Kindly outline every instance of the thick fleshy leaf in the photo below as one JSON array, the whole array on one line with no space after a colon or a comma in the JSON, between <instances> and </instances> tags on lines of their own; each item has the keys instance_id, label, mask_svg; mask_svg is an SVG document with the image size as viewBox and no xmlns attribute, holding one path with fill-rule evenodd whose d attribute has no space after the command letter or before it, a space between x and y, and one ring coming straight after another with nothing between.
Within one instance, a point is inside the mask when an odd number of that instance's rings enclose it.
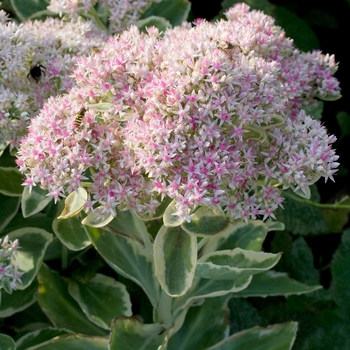
<instances>
[{"instance_id":1,"label":"thick fleshy leaf","mask_svg":"<svg viewBox=\"0 0 350 350\"><path fill-rule=\"evenodd\" d=\"M159 295L159 285L154 273L153 257L151 252L134 240L115 234L103 229L98 229L86 226L85 227L86 231L91 241L99 253L116 272L133 281L143 288L153 306L157 306Z\"/></svg>"},{"instance_id":2,"label":"thick fleshy leaf","mask_svg":"<svg viewBox=\"0 0 350 350\"><path fill-rule=\"evenodd\" d=\"M248 223L240 222L231 225L231 229L226 231L222 234L216 235L210 238L207 243L203 246L202 255L210 252L222 250L233 249L238 247L247 250L260 251L263 243L265 239L268 232L268 226L264 222L256 220L258 221L249 221Z\"/></svg>"},{"instance_id":3,"label":"thick fleshy leaf","mask_svg":"<svg viewBox=\"0 0 350 350\"><path fill-rule=\"evenodd\" d=\"M20 247L18 250L18 255L15 262L19 264L19 270L25 272L21 277L22 283L17 285L19 290L23 290L29 286L35 277L40 267L47 247L52 240L53 235L42 229L32 227L34 228L27 227L10 232L8 235L11 241L18 239Z\"/></svg>"},{"instance_id":4,"label":"thick fleshy leaf","mask_svg":"<svg viewBox=\"0 0 350 350\"><path fill-rule=\"evenodd\" d=\"M188 292L185 295L178 298L173 302L173 311L177 313L181 310L192 304L196 301L201 300L204 298L222 296L231 293L236 293L246 288L252 280L252 276L245 277L232 280L215 280L199 278L195 278L192 286Z\"/></svg>"},{"instance_id":5,"label":"thick fleshy leaf","mask_svg":"<svg viewBox=\"0 0 350 350\"><path fill-rule=\"evenodd\" d=\"M129 211L118 211L116 216L108 225L106 229L111 231L111 232L116 234L125 235L135 240L141 244L144 245L150 244L150 237L144 222L132 211L128 210Z\"/></svg>"},{"instance_id":6,"label":"thick fleshy leaf","mask_svg":"<svg viewBox=\"0 0 350 350\"><path fill-rule=\"evenodd\" d=\"M3 318L11 316L16 313L21 311L25 309L31 305L36 301L36 293L38 288L38 284L35 279L25 290L16 290L12 291L12 294L2 293L1 299L0 312L0 317Z\"/></svg>"},{"instance_id":7,"label":"thick fleshy leaf","mask_svg":"<svg viewBox=\"0 0 350 350\"><path fill-rule=\"evenodd\" d=\"M266 328L256 327L234 334L217 344L207 349L210 350L245 350L249 349L260 350L291 350L295 339L298 326L296 322L289 322L291 323L273 325Z\"/></svg>"},{"instance_id":8,"label":"thick fleshy leaf","mask_svg":"<svg viewBox=\"0 0 350 350\"><path fill-rule=\"evenodd\" d=\"M49 0L32 0L30 6L25 1L21 0L10 0L10 2L16 14L21 21L24 21L29 17L38 12L46 9L49 4Z\"/></svg>"},{"instance_id":9,"label":"thick fleshy leaf","mask_svg":"<svg viewBox=\"0 0 350 350\"><path fill-rule=\"evenodd\" d=\"M23 176L19 171L18 169L9 167L0 167L0 193L7 196L11 196L18 197L22 195L23 191L23 185L22 187L23 180Z\"/></svg>"},{"instance_id":10,"label":"thick fleshy leaf","mask_svg":"<svg viewBox=\"0 0 350 350\"><path fill-rule=\"evenodd\" d=\"M87 319L77 302L72 298L68 292L68 286L64 279L55 272L51 270L43 263L38 274L39 287L37 299L38 303L42 310L53 324L57 327L62 328L66 328L76 333L80 333L92 335L107 335L106 331L96 325Z\"/></svg>"},{"instance_id":11,"label":"thick fleshy leaf","mask_svg":"<svg viewBox=\"0 0 350 350\"><path fill-rule=\"evenodd\" d=\"M223 234L231 229L231 225L228 218L223 211L216 207L212 207L208 208L204 207L200 207L195 213L191 215L191 222L185 222L181 225L182 229L189 233L194 234L197 236L202 237L209 236L217 234Z\"/></svg>"},{"instance_id":12,"label":"thick fleshy leaf","mask_svg":"<svg viewBox=\"0 0 350 350\"><path fill-rule=\"evenodd\" d=\"M16 348L15 341L9 336L5 334L0 334L0 349L3 350L16 350Z\"/></svg>"},{"instance_id":13,"label":"thick fleshy leaf","mask_svg":"<svg viewBox=\"0 0 350 350\"><path fill-rule=\"evenodd\" d=\"M278 208L275 213L277 220L283 222L286 230L292 232L297 235L317 235L329 232L328 230L327 223L323 215L321 208L315 207L308 204L303 201L290 190L288 190L283 192L286 199L283 203L284 209ZM311 192L311 201L318 203L320 202L320 197L316 185L312 185L310 188Z\"/></svg>"},{"instance_id":14,"label":"thick fleshy leaf","mask_svg":"<svg viewBox=\"0 0 350 350\"><path fill-rule=\"evenodd\" d=\"M79 219L77 216L76 216L63 220L57 218L53 220L52 226L53 230L56 235L65 246L69 249L75 251L81 250L85 248L91 244L91 243L86 234L86 232Z\"/></svg>"},{"instance_id":15,"label":"thick fleshy leaf","mask_svg":"<svg viewBox=\"0 0 350 350\"><path fill-rule=\"evenodd\" d=\"M82 210L86 202L87 198L87 192L85 188L81 187L80 186L77 190L69 194L65 200L65 206L61 214L58 218L61 219L66 219L74 216Z\"/></svg>"},{"instance_id":16,"label":"thick fleshy leaf","mask_svg":"<svg viewBox=\"0 0 350 350\"><path fill-rule=\"evenodd\" d=\"M161 346L165 340L167 333L163 326L159 324L142 324L135 318L122 317L117 319L116 319L112 325L112 329L110 339L110 350L128 350L132 349L143 350L154 350Z\"/></svg>"},{"instance_id":17,"label":"thick fleshy leaf","mask_svg":"<svg viewBox=\"0 0 350 350\"><path fill-rule=\"evenodd\" d=\"M164 212L163 219L164 225L167 227L176 227L181 225L185 220L185 218L181 218L176 215L174 215L177 211L176 206L176 202L174 199L167 207Z\"/></svg>"},{"instance_id":18,"label":"thick fleshy leaf","mask_svg":"<svg viewBox=\"0 0 350 350\"><path fill-rule=\"evenodd\" d=\"M113 106L112 103L104 102L100 102L102 103L92 104L87 105L87 107L94 110L98 112L105 112L109 111L112 107Z\"/></svg>"},{"instance_id":19,"label":"thick fleshy leaf","mask_svg":"<svg viewBox=\"0 0 350 350\"><path fill-rule=\"evenodd\" d=\"M285 230L285 226L284 223L277 221L269 219L264 222L268 227L269 232L272 231L281 231Z\"/></svg>"},{"instance_id":20,"label":"thick fleshy leaf","mask_svg":"<svg viewBox=\"0 0 350 350\"><path fill-rule=\"evenodd\" d=\"M233 297L256 297L279 296L283 295L284 296L305 294L322 288L322 286L318 285L309 286L292 279L285 273L278 272L274 271L266 271L259 274L253 276L252 281L247 288L239 292L234 294Z\"/></svg>"},{"instance_id":21,"label":"thick fleshy leaf","mask_svg":"<svg viewBox=\"0 0 350 350\"><path fill-rule=\"evenodd\" d=\"M162 17L155 16L151 16L144 19L142 19L138 20L135 24L140 30L141 31L146 33L148 27L155 27L159 29L159 31L164 32L168 29L173 27L169 21Z\"/></svg>"},{"instance_id":22,"label":"thick fleshy leaf","mask_svg":"<svg viewBox=\"0 0 350 350\"><path fill-rule=\"evenodd\" d=\"M2 231L13 218L17 213L19 208L20 202L20 198L18 197L12 197L6 196L0 193L0 232Z\"/></svg>"},{"instance_id":23,"label":"thick fleshy leaf","mask_svg":"<svg viewBox=\"0 0 350 350\"><path fill-rule=\"evenodd\" d=\"M218 252L213 252L205 255L200 258L197 263L196 274L197 277L206 278L215 280L226 279L233 279L256 274L270 269L277 264L282 254L276 254L243 250L240 247L233 250L226 250Z\"/></svg>"},{"instance_id":24,"label":"thick fleshy leaf","mask_svg":"<svg viewBox=\"0 0 350 350\"><path fill-rule=\"evenodd\" d=\"M196 237L186 232L180 227L170 227L162 226L157 235L154 244L154 253L155 273L164 291L171 296L176 297L183 295L191 287L196 267L197 255L197 241Z\"/></svg>"},{"instance_id":25,"label":"thick fleshy leaf","mask_svg":"<svg viewBox=\"0 0 350 350\"><path fill-rule=\"evenodd\" d=\"M30 348L39 344L41 344L54 338L65 334L70 334L73 332L66 329L53 328L49 327L50 328L43 328L27 333L16 341L16 350L26 350Z\"/></svg>"},{"instance_id":26,"label":"thick fleshy leaf","mask_svg":"<svg viewBox=\"0 0 350 350\"><path fill-rule=\"evenodd\" d=\"M16 162L16 157L12 154L13 152L14 151L10 152L9 146L3 150L2 151L2 146L0 149L0 167L6 167L15 168L17 167ZM2 4L2 8L5 8L4 3L3 1ZM9 11L4 10L7 12Z\"/></svg>"},{"instance_id":27,"label":"thick fleshy leaf","mask_svg":"<svg viewBox=\"0 0 350 350\"><path fill-rule=\"evenodd\" d=\"M101 274L97 274L86 283L82 283L77 281L69 280L68 285L68 289L71 296L76 300L87 317L90 321L105 329L111 329L111 320L122 315L127 316L132 316L130 297L124 285L110 277Z\"/></svg>"},{"instance_id":28,"label":"thick fleshy leaf","mask_svg":"<svg viewBox=\"0 0 350 350\"><path fill-rule=\"evenodd\" d=\"M52 223L53 219L49 217L45 214L41 213L36 214L28 218L24 218L21 213L18 213L7 226L3 230L1 235L8 234L9 232L17 230L26 227L34 227L42 229L50 233L53 233L52 227Z\"/></svg>"},{"instance_id":29,"label":"thick fleshy leaf","mask_svg":"<svg viewBox=\"0 0 350 350\"><path fill-rule=\"evenodd\" d=\"M114 216L108 212L100 213L93 211L95 212L91 212L80 222L84 225L97 228L103 227L105 226L113 220ZM101 208L102 207L98 207L97 209Z\"/></svg>"},{"instance_id":30,"label":"thick fleshy leaf","mask_svg":"<svg viewBox=\"0 0 350 350\"><path fill-rule=\"evenodd\" d=\"M108 347L108 337L96 336L89 336L82 334L64 334L66 335L61 335L43 343L36 346L30 348L30 350L83 350L106 350Z\"/></svg>"},{"instance_id":31,"label":"thick fleshy leaf","mask_svg":"<svg viewBox=\"0 0 350 350\"><path fill-rule=\"evenodd\" d=\"M187 0L164 0L158 3L153 3L151 7L144 13L143 18L151 16L157 16L165 18L170 22L172 26L176 26L181 25L183 21L187 20L188 15L191 7L191 3Z\"/></svg>"},{"instance_id":32,"label":"thick fleshy leaf","mask_svg":"<svg viewBox=\"0 0 350 350\"><path fill-rule=\"evenodd\" d=\"M45 208L49 204L52 199L51 197L47 196L48 191L42 189L38 186L34 186L30 192L28 187L24 188L21 202L22 214L26 218L39 212Z\"/></svg>"},{"instance_id":33,"label":"thick fleshy leaf","mask_svg":"<svg viewBox=\"0 0 350 350\"><path fill-rule=\"evenodd\" d=\"M184 322L180 330L173 335L168 342L167 350L182 350L205 349L209 346L221 341L228 334L229 328L227 317L229 312L227 306L230 296L226 295L221 297L211 298L207 298L204 303L199 306L193 307L190 308L187 314Z\"/></svg>"},{"instance_id":34,"label":"thick fleshy leaf","mask_svg":"<svg viewBox=\"0 0 350 350\"><path fill-rule=\"evenodd\" d=\"M342 96L342 95L338 93L339 94L333 95L335 94L325 94L327 95L316 94L316 96L320 99L324 101L335 101L341 98Z\"/></svg>"}]
</instances>

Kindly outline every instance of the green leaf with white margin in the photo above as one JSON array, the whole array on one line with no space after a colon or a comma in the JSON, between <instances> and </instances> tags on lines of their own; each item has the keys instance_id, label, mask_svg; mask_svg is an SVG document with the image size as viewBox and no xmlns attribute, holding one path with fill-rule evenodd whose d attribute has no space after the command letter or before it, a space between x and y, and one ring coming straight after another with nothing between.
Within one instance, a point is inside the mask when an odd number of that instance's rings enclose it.
<instances>
[{"instance_id":1,"label":"green leaf with white margin","mask_svg":"<svg viewBox=\"0 0 350 350\"><path fill-rule=\"evenodd\" d=\"M21 21L25 21L28 17L38 12L46 9L49 4L49 0L31 0L30 5L29 7L27 2L22 0L10 0L10 2L12 6L15 11L15 13Z\"/></svg>"},{"instance_id":2,"label":"green leaf with white margin","mask_svg":"<svg viewBox=\"0 0 350 350\"><path fill-rule=\"evenodd\" d=\"M121 317L114 320L110 337L110 341L109 350L128 350L132 349L143 350L153 350L157 349L166 341L167 331L161 324L144 324L138 321L136 318Z\"/></svg>"},{"instance_id":3,"label":"green leaf with white margin","mask_svg":"<svg viewBox=\"0 0 350 350\"><path fill-rule=\"evenodd\" d=\"M146 10L142 17L142 18L146 18L152 16L157 16L165 18L170 22L172 26L180 26L183 22L187 20L191 7L191 3L187 0L163 0L157 3L153 3L151 7Z\"/></svg>"},{"instance_id":4,"label":"green leaf with white margin","mask_svg":"<svg viewBox=\"0 0 350 350\"><path fill-rule=\"evenodd\" d=\"M69 194L65 200L65 206L62 212L58 218L59 219L66 219L74 216L80 212L83 208L87 200L87 192L85 188L81 187L80 186L77 190Z\"/></svg>"},{"instance_id":5,"label":"green leaf with white margin","mask_svg":"<svg viewBox=\"0 0 350 350\"><path fill-rule=\"evenodd\" d=\"M223 234L231 229L231 225L228 218L222 210L215 206L210 208L202 207L195 211L191 216L191 222L185 222L181 225L182 229L189 233L193 234L199 237L204 237L213 235L218 234Z\"/></svg>"},{"instance_id":6,"label":"green leaf with white margin","mask_svg":"<svg viewBox=\"0 0 350 350\"><path fill-rule=\"evenodd\" d=\"M93 104L88 104L87 107L88 108L92 109L98 112L107 112L111 109L113 105L112 103L104 102L99 102L101 103Z\"/></svg>"},{"instance_id":7,"label":"green leaf with white margin","mask_svg":"<svg viewBox=\"0 0 350 350\"><path fill-rule=\"evenodd\" d=\"M247 288L234 294L233 297L257 297L278 296L282 296L299 295L312 292L322 288L322 286L318 285L309 286L290 278L286 273L277 272L272 270L270 271L266 271L256 275L254 275L252 281Z\"/></svg>"},{"instance_id":8,"label":"green leaf with white margin","mask_svg":"<svg viewBox=\"0 0 350 350\"><path fill-rule=\"evenodd\" d=\"M132 316L130 297L126 289L125 285L110 277L101 274L97 274L86 283L82 283L77 281L71 280L68 281L68 289L69 293L78 303L90 321L105 329L110 330L112 319L119 316Z\"/></svg>"},{"instance_id":9,"label":"green leaf with white margin","mask_svg":"<svg viewBox=\"0 0 350 350\"><path fill-rule=\"evenodd\" d=\"M167 207L164 212L163 218L163 222L166 227L175 227L179 226L183 223L185 222L185 218L180 218L176 215L173 214L177 212L176 203L176 202L174 199Z\"/></svg>"},{"instance_id":10,"label":"green leaf with white margin","mask_svg":"<svg viewBox=\"0 0 350 350\"><path fill-rule=\"evenodd\" d=\"M316 94L316 98L317 96L320 100L327 101L335 101L341 98L343 96L340 93L338 94Z\"/></svg>"},{"instance_id":11,"label":"green leaf with white margin","mask_svg":"<svg viewBox=\"0 0 350 350\"><path fill-rule=\"evenodd\" d=\"M18 238L19 244L18 255L14 263L19 263L19 270L26 273L21 276L22 284L17 284L18 290L23 290L29 286L35 277L41 265L47 247L50 243L52 241L53 235L42 229L32 227L34 228L27 227L10 232L8 235L11 242Z\"/></svg>"},{"instance_id":12,"label":"green leaf with white margin","mask_svg":"<svg viewBox=\"0 0 350 350\"><path fill-rule=\"evenodd\" d=\"M100 228L105 226L113 220L114 216L108 212L101 212L102 208L104 207L100 206L95 209L95 211L91 212L83 219L81 223L84 225L97 228Z\"/></svg>"},{"instance_id":13,"label":"green leaf with white margin","mask_svg":"<svg viewBox=\"0 0 350 350\"><path fill-rule=\"evenodd\" d=\"M59 336L52 339L36 346L32 347L28 350L81 350L106 350L108 347L108 337L96 336L90 336L82 334L65 334L60 336Z\"/></svg>"},{"instance_id":14,"label":"green leaf with white margin","mask_svg":"<svg viewBox=\"0 0 350 350\"><path fill-rule=\"evenodd\" d=\"M164 291L170 296L177 297L185 294L192 284L193 279L196 267L197 255L197 241L196 237L186 232L180 227L167 227L163 225L157 235L154 244L154 255L155 273Z\"/></svg>"},{"instance_id":15,"label":"green leaf with white margin","mask_svg":"<svg viewBox=\"0 0 350 350\"><path fill-rule=\"evenodd\" d=\"M0 317L3 318L11 316L14 314L24 310L31 305L36 301L36 293L38 288L38 284L35 279L25 290L13 290L11 294L6 293L2 293L1 299L0 312Z\"/></svg>"},{"instance_id":16,"label":"green leaf with white margin","mask_svg":"<svg viewBox=\"0 0 350 350\"><path fill-rule=\"evenodd\" d=\"M61 328L65 328L77 333L92 335L107 335L107 331L88 320L77 302L72 298L68 292L67 282L57 273L51 270L43 263L38 274L39 288L37 297L38 303L42 310L55 327Z\"/></svg>"},{"instance_id":17,"label":"green leaf with white margin","mask_svg":"<svg viewBox=\"0 0 350 350\"><path fill-rule=\"evenodd\" d=\"M19 207L20 203L20 197L12 197L6 196L0 193L0 232L4 229L13 218L18 212Z\"/></svg>"},{"instance_id":18,"label":"green leaf with white margin","mask_svg":"<svg viewBox=\"0 0 350 350\"><path fill-rule=\"evenodd\" d=\"M0 334L0 349L3 350L16 350L16 348L15 341L9 336L5 334Z\"/></svg>"},{"instance_id":19,"label":"green leaf with white margin","mask_svg":"<svg viewBox=\"0 0 350 350\"><path fill-rule=\"evenodd\" d=\"M272 325L266 328L259 327L257 326L234 334L220 342L209 348L206 350L245 350L249 349L260 350L291 350L295 340L298 326L297 322L288 322L290 323Z\"/></svg>"},{"instance_id":20,"label":"green leaf with white margin","mask_svg":"<svg viewBox=\"0 0 350 350\"><path fill-rule=\"evenodd\" d=\"M21 205L23 217L27 218L28 217L37 213L44 209L52 200L53 197L47 196L48 191L40 188L39 186L33 186L30 193L29 187L27 186L23 189L23 193L21 201Z\"/></svg>"},{"instance_id":21,"label":"green leaf with white margin","mask_svg":"<svg viewBox=\"0 0 350 350\"><path fill-rule=\"evenodd\" d=\"M23 174L21 174L17 168L5 167L0 167L0 193L4 195L14 197L18 197L22 195L23 191L23 185L22 187L23 179Z\"/></svg>"},{"instance_id":22,"label":"green leaf with white margin","mask_svg":"<svg viewBox=\"0 0 350 350\"><path fill-rule=\"evenodd\" d=\"M162 17L155 16L151 16L144 19L142 19L138 20L135 24L139 29L142 32L147 33L147 29L145 28L154 27L158 28L160 32L164 32L168 29L172 28L172 26L170 22L164 18Z\"/></svg>"},{"instance_id":23,"label":"green leaf with white margin","mask_svg":"<svg viewBox=\"0 0 350 350\"><path fill-rule=\"evenodd\" d=\"M206 254L210 252L224 250L233 249L238 247L246 250L261 251L262 245L265 239L268 232L269 228L263 221L258 220L254 221L252 220L247 223L243 222L239 222L232 224L230 230L225 231L223 234L216 235L210 238L204 246L202 250L202 254Z\"/></svg>"},{"instance_id":24,"label":"green leaf with white margin","mask_svg":"<svg viewBox=\"0 0 350 350\"><path fill-rule=\"evenodd\" d=\"M229 331L228 315L229 313L228 306L228 302L231 296L229 295L218 297L205 299L204 303L198 306L190 307L187 314L184 322L182 326L169 340L167 350L182 350L205 349L214 344L220 341L226 337Z\"/></svg>"},{"instance_id":25,"label":"green leaf with white margin","mask_svg":"<svg viewBox=\"0 0 350 350\"><path fill-rule=\"evenodd\" d=\"M272 220L271 217L264 222L268 227L268 231L284 231L285 229L285 224L279 221Z\"/></svg>"},{"instance_id":26,"label":"green leaf with white margin","mask_svg":"<svg viewBox=\"0 0 350 350\"><path fill-rule=\"evenodd\" d=\"M97 251L116 272L131 280L140 286L145 292L154 307L158 304L159 294L159 285L154 273L153 257L152 252L147 249L137 242L131 239L118 235L116 235L106 230L85 226L86 231L92 243Z\"/></svg>"},{"instance_id":27,"label":"green leaf with white margin","mask_svg":"<svg viewBox=\"0 0 350 350\"><path fill-rule=\"evenodd\" d=\"M85 230L81 223L80 219L76 216L62 220L57 218L53 219L52 228L54 232L61 242L69 249L74 251L78 251L83 249L90 245L91 243L89 239L86 234Z\"/></svg>"},{"instance_id":28,"label":"green leaf with white margin","mask_svg":"<svg viewBox=\"0 0 350 350\"><path fill-rule=\"evenodd\" d=\"M278 263L282 253L276 254L243 250L240 248L236 248L233 250L226 250L218 252L212 252L203 256L198 260L195 275L198 277L217 280L226 279L233 279L247 276L257 274L270 269Z\"/></svg>"},{"instance_id":29,"label":"green leaf with white margin","mask_svg":"<svg viewBox=\"0 0 350 350\"><path fill-rule=\"evenodd\" d=\"M151 244L150 237L146 227L144 221L137 216L133 211L128 210L126 211L117 211L117 215L114 218L105 229L106 229L115 234L124 235L136 241L145 247L145 242Z\"/></svg>"},{"instance_id":30,"label":"green leaf with white margin","mask_svg":"<svg viewBox=\"0 0 350 350\"><path fill-rule=\"evenodd\" d=\"M25 350L32 349L32 347L43 343L59 336L67 334L72 334L72 332L66 329L62 329L50 327L46 328L41 328L31 332L27 333L16 341L16 350Z\"/></svg>"},{"instance_id":31,"label":"green leaf with white margin","mask_svg":"<svg viewBox=\"0 0 350 350\"><path fill-rule=\"evenodd\" d=\"M250 283L252 279L252 276L248 276L232 280L215 280L200 278L195 278L193 282L192 286L186 294L174 300L173 307L174 313L177 313L188 306L193 304L195 302L204 298L214 297L221 296L232 293L236 293L246 288Z\"/></svg>"}]
</instances>

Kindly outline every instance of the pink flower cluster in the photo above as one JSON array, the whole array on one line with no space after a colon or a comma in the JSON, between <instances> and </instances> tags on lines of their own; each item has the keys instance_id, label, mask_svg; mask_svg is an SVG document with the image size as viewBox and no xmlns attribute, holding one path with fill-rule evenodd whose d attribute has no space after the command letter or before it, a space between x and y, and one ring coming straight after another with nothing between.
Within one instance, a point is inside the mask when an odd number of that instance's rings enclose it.
<instances>
[{"instance_id":1,"label":"pink flower cluster","mask_svg":"<svg viewBox=\"0 0 350 350\"><path fill-rule=\"evenodd\" d=\"M176 201L176 216L190 221L190 215L198 206L219 206L233 219L268 218L282 202L282 190L291 188L304 196L308 196L308 187L321 177L332 179L338 165L335 153L330 146L335 140L319 122L306 115L303 106L314 102L316 98L340 98L339 82L332 76L337 67L333 57L316 52L306 54L298 51L271 18L258 11L249 11L248 6L239 4L227 12L228 20L214 23L198 20L195 26L186 25L169 30L161 37L157 29L150 27L147 35L132 27L117 37L112 37L99 53L79 59L74 75L77 87L63 97L50 99L31 124L28 136L22 140L17 162L26 177L24 185L31 186L38 184L49 191L49 195L57 199L84 185L90 193L85 208L88 212L99 205L104 212L116 215L116 210L131 209L141 215L154 212L166 196Z\"/></svg>"},{"instance_id":2,"label":"pink flower cluster","mask_svg":"<svg viewBox=\"0 0 350 350\"><path fill-rule=\"evenodd\" d=\"M19 271L19 265L13 263L17 256L18 255L17 250L19 247L19 243L17 239L14 242L10 241L8 235L2 239L0 239L0 243L1 247L0 252L0 289L4 288L6 292L11 293L12 291L17 289L17 285L18 283L22 284L21 277L24 273Z\"/></svg>"},{"instance_id":3,"label":"pink flower cluster","mask_svg":"<svg viewBox=\"0 0 350 350\"><path fill-rule=\"evenodd\" d=\"M106 33L96 28L92 22L88 22L81 19L69 22L57 19L48 18L44 21L29 21L19 25L12 22L0 23L0 145L5 146L9 144L11 148L16 148L20 137L25 134L31 117L37 114L48 97L67 92L75 84L71 75L75 63L78 56L90 54L94 47L100 47L108 37Z\"/></svg>"},{"instance_id":4,"label":"pink flower cluster","mask_svg":"<svg viewBox=\"0 0 350 350\"><path fill-rule=\"evenodd\" d=\"M58 13L61 17L63 13L74 18L78 15L84 15L96 20L96 23L107 26L110 33L119 33L138 21L142 15L153 2L159 2L162 0L81 0L51 0L48 9L53 12ZM97 3L101 10L97 12L94 7ZM104 16L106 13L108 18L101 18L98 16Z\"/></svg>"}]
</instances>

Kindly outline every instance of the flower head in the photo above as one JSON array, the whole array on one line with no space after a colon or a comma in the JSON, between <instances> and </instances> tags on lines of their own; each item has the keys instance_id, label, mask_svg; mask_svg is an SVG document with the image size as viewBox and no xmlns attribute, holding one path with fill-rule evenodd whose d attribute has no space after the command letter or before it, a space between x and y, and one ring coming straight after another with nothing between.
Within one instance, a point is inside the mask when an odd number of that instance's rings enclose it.
<instances>
[{"instance_id":1,"label":"flower head","mask_svg":"<svg viewBox=\"0 0 350 350\"><path fill-rule=\"evenodd\" d=\"M61 99L51 99L31 125L29 135L22 143L18 163L26 175L28 184L38 183L56 198L72 191L83 184L81 180L85 176L91 183L88 210L94 209L91 203L99 203L101 210L115 215L115 209L131 209L142 215L148 212L155 212L164 196L174 199L178 217L189 219L189 214L199 206L218 206L234 219L249 219L273 217L273 212L282 202L282 189L292 188L299 193L308 194L308 187L320 177L331 178L338 166L337 157L331 147L336 138L328 136L324 127L306 114L302 107L313 102L316 97L339 96L339 84L332 75L337 67L333 59L318 52L307 54L298 51L271 18L244 5L238 5L227 12L228 20L211 23L202 21L192 28L187 25L166 31L162 37L156 29L151 28L147 34L142 34L134 27L109 40L99 54L79 59L74 74L77 87ZM78 131L73 128L75 115L82 106L86 110L84 122Z\"/></svg>"},{"instance_id":2,"label":"flower head","mask_svg":"<svg viewBox=\"0 0 350 350\"><path fill-rule=\"evenodd\" d=\"M107 35L98 29L90 22L79 20L68 22L59 19L47 18L44 22L38 21L28 22L18 25L12 22L0 23L0 75L1 79L0 88L0 145L10 144L11 149L17 147L20 138L25 134L31 117L37 114L48 97L67 92L74 84L71 74L74 65L78 56L90 54L93 47L100 46L107 39Z\"/></svg>"},{"instance_id":3,"label":"flower head","mask_svg":"<svg viewBox=\"0 0 350 350\"><path fill-rule=\"evenodd\" d=\"M8 235L6 237L0 240L1 249L0 250L0 289L4 288L6 292L11 293L12 291L17 289L18 283L22 284L21 278L24 273L19 271L19 265L14 263L17 256L17 249L19 248L19 244L18 240L10 241Z\"/></svg>"}]
</instances>

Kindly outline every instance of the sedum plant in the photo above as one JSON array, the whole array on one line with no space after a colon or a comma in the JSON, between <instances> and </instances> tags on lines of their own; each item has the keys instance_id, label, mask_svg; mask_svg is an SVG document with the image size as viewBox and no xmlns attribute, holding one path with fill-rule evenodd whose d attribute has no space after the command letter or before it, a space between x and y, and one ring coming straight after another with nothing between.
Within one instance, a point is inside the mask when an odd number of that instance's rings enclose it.
<instances>
[{"instance_id":1,"label":"sedum plant","mask_svg":"<svg viewBox=\"0 0 350 350\"><path fill-rule=\"evenodd\" d=\"M112 36L89 55L77 57L72 77L72 85L65 94L49 96L36 116L31 118L27 133L21 138L16 163L24 177L24 192L9 188L5 194L12 195L11 205L18 208L20 195L23 217L42 219L42 209L53 223L32 223L26 228L12 228L8 236L21 242L19 265L22 284L12 300L18 312L37 302L52 327L39 327L13 340L3 334L0 341L20 349L60 349L64 347L91 349L245 349L250 348L291 349L296 336L297 326L295 322L273 325L267 328L255 327L230 336L226 320L228 300L239 297L301 294L317 290L319 285L307 286L272 270L282 255L263 252L262 245L269 230L281 230L284 226L275 220L274 211L283 205L283 192L290 189L303 198L310 198L310 186L322 177L332 180L339 164L332 146L336 139L328 134L324 126L305 112L306 107L317 106L318 99L334 100L340 97L339 83L333 76L338 67L333 57L317 51L306 53L299 51L272 18L243 4L238 4L226 12L226 19L211 23L200 19L162 32L150 26L146 33L133 26L116 36ZM130 280L144 292L143 299L151 311L135 318L128 289L133 287ZM73 270L69 276L61 276L49 264L55 257L55 245L60 247L63 271ZM9 297L0 312L3 317L13 314ZM85 267L83 271L72 269L76 262ZM11 170L5 166L3 173L10 175ZM32 251L32 241L37 241L36 250ZM100 274L101 265L109 272ZM51 9L59 4L52 1ZM48 79L43 72L42 80Z\"/></svg>"}]
</instances>

